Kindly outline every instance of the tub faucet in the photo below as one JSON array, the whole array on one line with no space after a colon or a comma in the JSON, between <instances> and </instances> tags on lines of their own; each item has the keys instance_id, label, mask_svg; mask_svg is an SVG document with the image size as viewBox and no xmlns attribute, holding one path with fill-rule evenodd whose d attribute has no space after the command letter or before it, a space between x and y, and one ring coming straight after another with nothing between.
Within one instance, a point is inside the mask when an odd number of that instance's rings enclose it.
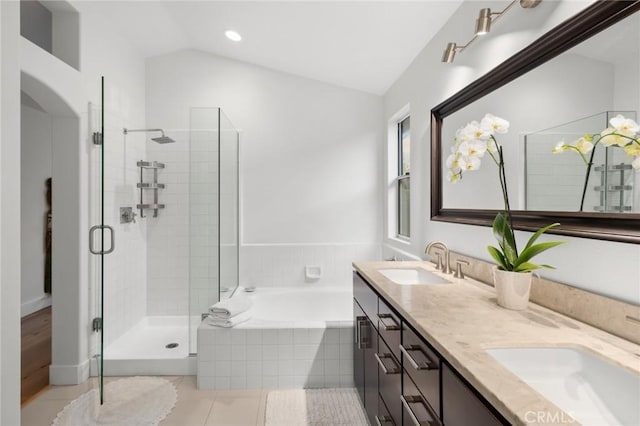
<instances>
[{"instance_id":1,"label":"tub faucet","mask_svg":"<svg viewBox=\"0 0 640 426\"><path fill-rule=\"evenodd\" d=\"M438 262L436 262L436 269L442 270L442 272L447 274L451 272L449 264L450 260L450 255L449 250L445 243L440 241L435 241L437 242L432 242L427 245L425 251L425 255L430 256L430 250L433 248L438 248L442 250L442 256L438 255Z\"/></svg>"}]
</instances>

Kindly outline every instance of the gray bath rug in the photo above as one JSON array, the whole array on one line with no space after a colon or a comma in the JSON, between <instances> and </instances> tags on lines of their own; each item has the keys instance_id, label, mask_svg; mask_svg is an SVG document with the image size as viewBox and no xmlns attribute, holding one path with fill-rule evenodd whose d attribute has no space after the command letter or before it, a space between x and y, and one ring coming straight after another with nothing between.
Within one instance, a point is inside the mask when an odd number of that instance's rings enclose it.
<instances>
[{"instance_id":1,"label":"gray bath rug","mask_svg":"<svg viewBox=\"0 0 640 426\"><path fill-rule=\"evenodd\" d=\"M355 388L340 388L338 389L312 389L280 390L270 391L267 397L265 426L364 426L368 424Z\"/></svg>"},{"instance_id":2,"label":"gray bath rug","mask_svg":"<svg viewBox=\"0 0 640 426\"><path fill-rule=\"evenodd\" d=\"M69 403L57 416L52 426L156 426L170 413L176 403L177 393L173 384L165 379L154 377L130 377L107 383L104 390L104 405L99 404L99 389L92 389Z\"/></svg>"}]
</instances>

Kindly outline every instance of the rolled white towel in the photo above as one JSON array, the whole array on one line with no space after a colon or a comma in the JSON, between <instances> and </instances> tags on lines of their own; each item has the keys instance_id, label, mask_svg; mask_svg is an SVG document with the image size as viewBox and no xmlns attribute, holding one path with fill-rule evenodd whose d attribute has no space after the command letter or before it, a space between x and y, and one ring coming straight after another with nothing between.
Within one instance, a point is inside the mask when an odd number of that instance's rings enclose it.
<instances>
[{"instance_id":1,"label":"rolled white towel","mask_svg":"<svg viewBox=\"0 0 640 426\"><path fill-rule=\"evenodd\" d=\"M233 327L250 319L251 315L250 311L246 311L230 318L221 318L217 316L208 316L206 320L205 320L208 324L219 327L229 328Z\"/></svg>"},{"instance_id":2,"label":"rolled white towel","mask_svg":"<svg viewBox=\"0 0 640 426\"><path fill-rule=\"evenodd\" d=\"M248 297L237 296L217 303L209 307L209 314L222 319L227 319L232 318L250 309L252 305L251 301Z\"/></svg>"}]
</instances>

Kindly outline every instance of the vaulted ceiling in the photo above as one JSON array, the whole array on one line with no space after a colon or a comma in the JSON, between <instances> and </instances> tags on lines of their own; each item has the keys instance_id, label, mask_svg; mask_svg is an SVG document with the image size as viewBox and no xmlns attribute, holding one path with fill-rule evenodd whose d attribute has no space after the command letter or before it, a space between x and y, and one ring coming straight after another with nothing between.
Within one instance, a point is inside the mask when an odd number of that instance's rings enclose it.
<instances>
[{"instance_id":1,"label":"vaulted ceiling","mask_svg":"<svg viewBox=\"0 0 640 426\"><path fill-rule=\"evenodd\" d=\"M282 2L260 1L119 1L83 2L82 7L100 11L113 25L113 29L123 35L146 57L159 55L182 49L196 49L285 72L342 86L382 95L407 67L426 44L446 22L462 1L444 1L286 1ZM243 41L236 43L232 42L223 35L230 28L243 35Z\"/></svg>"}]
</instances>

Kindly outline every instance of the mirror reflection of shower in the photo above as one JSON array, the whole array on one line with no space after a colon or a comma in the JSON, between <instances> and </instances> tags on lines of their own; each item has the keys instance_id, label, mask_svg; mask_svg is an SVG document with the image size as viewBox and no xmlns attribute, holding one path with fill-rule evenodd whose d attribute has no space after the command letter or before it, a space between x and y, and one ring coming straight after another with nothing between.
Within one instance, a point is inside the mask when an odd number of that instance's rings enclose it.
<instances>
[{"instance_id":1,"label":"mirror reflection of shower","mask_svg":"<svg viewBox=\"0 0 640 426\"><path fill-rule=\"evenodd\" d=\"M175 143L175 140L166 136L163 129L130 129L124 128L122 132L126 135L133 132L160 132L162 136L150 139L157 143L162 144L171 143Z\"/></svg>"}]
</instances>

